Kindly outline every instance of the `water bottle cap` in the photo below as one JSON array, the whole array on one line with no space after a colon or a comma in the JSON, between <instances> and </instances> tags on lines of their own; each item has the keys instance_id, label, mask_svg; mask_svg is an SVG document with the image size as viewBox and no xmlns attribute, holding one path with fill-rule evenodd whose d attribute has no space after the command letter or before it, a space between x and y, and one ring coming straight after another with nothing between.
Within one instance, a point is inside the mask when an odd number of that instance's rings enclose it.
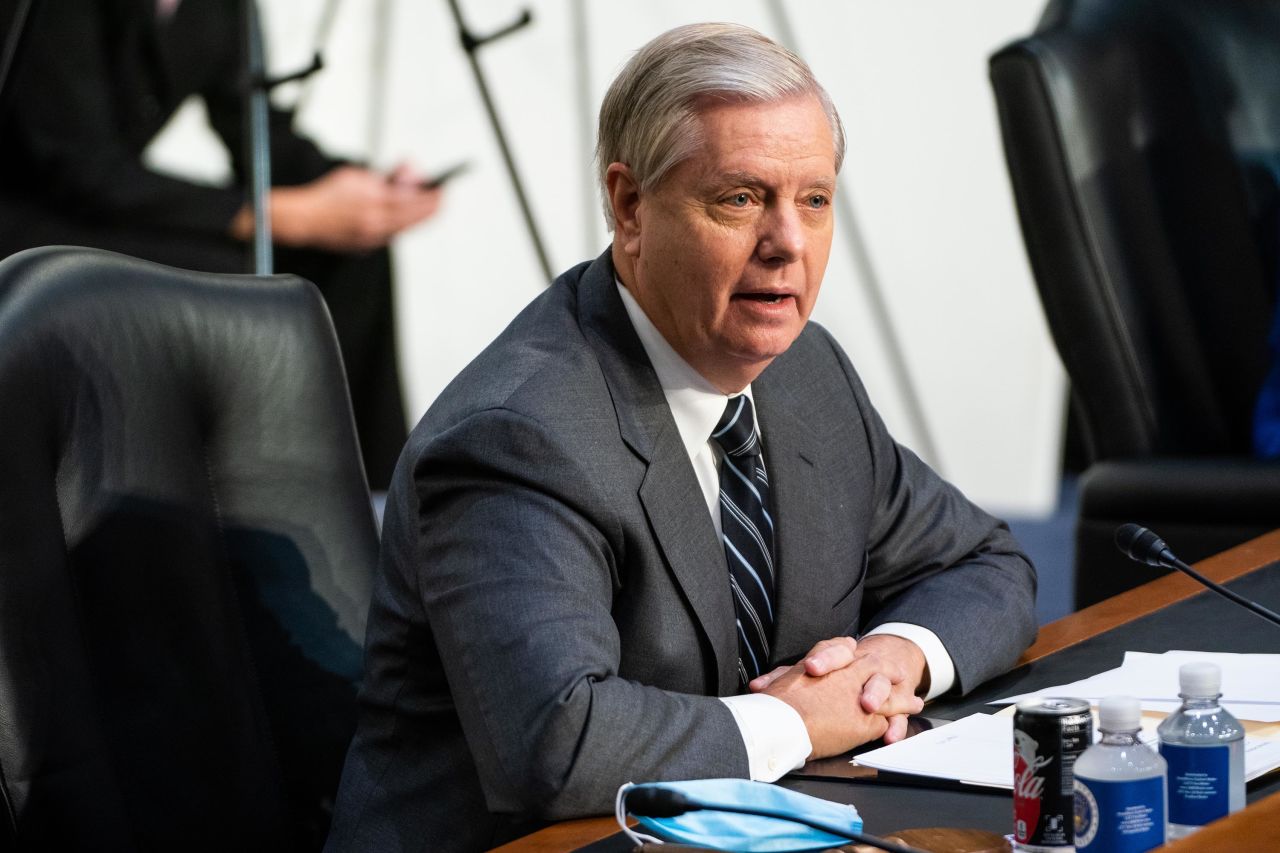
<instances>
[{"instance_id":1,"label":"water bottle cap","mask_svg":"<svg viewBox=\"0 0 1280 853\"><path fill-rule=\"evenodd\" d=\"M1099 703L1099 728L1105 731L1130 731L1139 729L1141 725L1141 706L1138 699L1130 696L1114 696L1103 698Z\"/></svg>"},{"instance_id":2,"label":"water bottle cap","mask_svg":"<svg viewBox=\"0 0 1280 853\"><path fill-rule=\"evenodd\" d=\"M1206 697L1218 696L1221 692L1221 671L1219 665L1209 662L1193 662L1182 665L1179 669L1179 681L1181 694L1189 696Z\"/></svg>"}]
</instances>

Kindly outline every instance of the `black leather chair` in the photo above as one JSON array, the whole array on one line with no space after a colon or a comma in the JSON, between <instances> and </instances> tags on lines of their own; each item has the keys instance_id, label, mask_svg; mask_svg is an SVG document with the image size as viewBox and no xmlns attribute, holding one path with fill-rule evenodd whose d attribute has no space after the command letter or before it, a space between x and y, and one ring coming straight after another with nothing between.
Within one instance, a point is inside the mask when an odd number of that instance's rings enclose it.
<instances>
[{"instance_id":1,"label":"black leather chair","mask_svg":"<svg viewBox=\"0 0 1280 853\"><path fill-rule=\"evenodd\" d=\"M0 263L0 785L0 840L23 850L319 850L345 753L355 725L355 696L377 539L334 333L322 300L311 284L289 275L266 278L186 272L96 250L52 247L21 252Z\"/></svg>"},{"instance_id":2,"label":"black leather chair","mask_svg":"<svg viewBox=\"0 0 1280 853\"><path fill-rule=\"evenodd\" d=\"M1280 2L1266 0L1066 0L1049 4L1034 34L999 50L989 61L1006 154L1028 255L1051 332L1067 372L1093 465L1082 476L1076 562L1076 604L1086 605L1152 578L1154 570L1132 564L1115 550L1114 527L1129 520L1151 526L1185 559L1193 561L1280 525L1280 468L1250 458L1250 425L1254 401L1266 368L1266 341L1276 297L1276 175L1280 175Z\"/></svg>"}]
</instances>

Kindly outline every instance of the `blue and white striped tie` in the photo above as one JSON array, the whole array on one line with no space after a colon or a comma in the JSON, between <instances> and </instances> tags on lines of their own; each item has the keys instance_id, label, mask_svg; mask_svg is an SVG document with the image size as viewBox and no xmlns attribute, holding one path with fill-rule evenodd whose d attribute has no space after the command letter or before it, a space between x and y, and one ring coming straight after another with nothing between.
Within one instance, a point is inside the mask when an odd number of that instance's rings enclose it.
<instances>
[{"instance_id":1,"label":"blue and white striped tie","mask_svg":"<svg viewBox=\"0 0 1280 853\"><path fill-rule=\"evenodd\" d=\"M768 669L773 623L773 600L775 585L773 520L768 510L768 482L761 455L761 442L755 427L752 403L745 395L729 398L725 412L711 437L725 453L720 468L720 504L723 540L730 572L729 580L735 605L739 651L739 676L742 686Z\"/></svg>"}]
</instances>

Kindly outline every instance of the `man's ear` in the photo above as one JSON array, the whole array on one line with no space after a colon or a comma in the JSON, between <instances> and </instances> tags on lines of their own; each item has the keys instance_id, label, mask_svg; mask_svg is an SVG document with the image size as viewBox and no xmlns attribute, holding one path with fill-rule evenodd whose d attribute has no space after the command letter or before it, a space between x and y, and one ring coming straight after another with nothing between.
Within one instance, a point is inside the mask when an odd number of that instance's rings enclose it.
<instances>
[{"instance_id":1,"label":"man's ear","mask_svg":"<svg viewBox=\"0 0 1280 853\"><path fill-rule=\"evenodd\" d=\"M605 177L609 203L614 218L615 242L627 255L634 257L639 253L640 241L640 189L628 165L615 161L607 168Z\"/></svg>"}]
</instances>

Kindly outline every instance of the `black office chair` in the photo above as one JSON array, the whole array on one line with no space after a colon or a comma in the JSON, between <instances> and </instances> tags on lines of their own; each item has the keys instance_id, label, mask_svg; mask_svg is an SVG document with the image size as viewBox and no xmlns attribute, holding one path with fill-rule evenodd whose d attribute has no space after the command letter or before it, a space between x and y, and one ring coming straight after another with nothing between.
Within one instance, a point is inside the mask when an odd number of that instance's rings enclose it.
<instances>
[{"instance_id":1,"label":"black office chair","mask_svg":"<svg viewBox=\"0 0 1280 853\"><path fill-rule=\"evenodd\" d=\"M1115 550L1114 527L1129 520L1153 527L1184 559L1196 560L1280 525L1280 467L1250 458L1250 424L1254 402L1266 369L1266 341L1276 297L1276 168L1280 166L1280 2L1265 0L1068 0L1050 3L1035 33L998 51L989 61L1007 159L1029 259L1055 344L1067 370L1093 464L1082 478L1076 564L1076 600L1081 607L1150 579L1156 571L1131 564Z\"/></svg>"},{"instance_id":2,"label":"black office chair","mask_svg":"<svg viewBox=\"0 0 1280 853\"><path fill-rule=\"evenodd\" d=\"M294 277L224 276L183 271L97 250L53 246L19 253L0 263L0 785L6 814L0 817L0 840L23 850L319 850L355 718L355 697L377 537L334 334L323 302L311 284Z\"/></svg>"}]
</instances>

